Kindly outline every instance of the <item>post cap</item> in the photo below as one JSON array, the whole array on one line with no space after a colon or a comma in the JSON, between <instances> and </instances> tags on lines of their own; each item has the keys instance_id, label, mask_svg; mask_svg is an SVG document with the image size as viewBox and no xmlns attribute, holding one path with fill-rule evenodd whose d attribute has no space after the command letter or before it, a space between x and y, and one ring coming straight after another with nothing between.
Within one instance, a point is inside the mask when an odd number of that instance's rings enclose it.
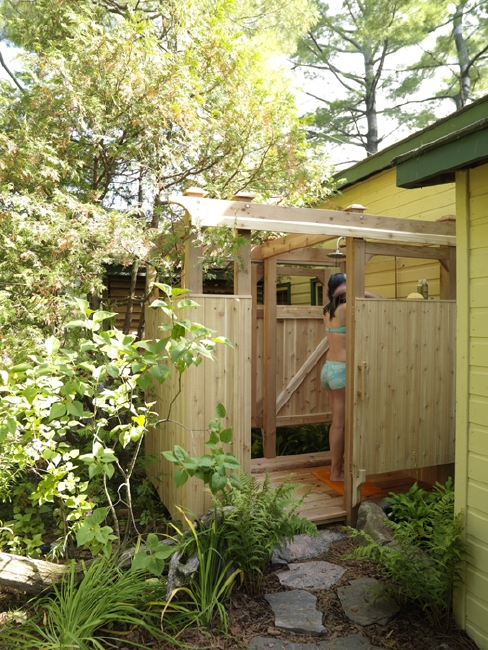
<instances>
[{"instance_id":1,"label":"post cap","mask_svg":"<svg viewBox=\"0 0 488 650\"><path fill-rule=\"evenodd\" d=\"M353 212L362 213L366 211L367 209L368 208L360 204L352 204L348 206L342 211L347 212Z\"/></svg>"},{"instance_id":2,"label":"post cap","mask_svg":"<svg viewBox=\"0 0 488 650\"><path fill-rule=\"evenodd\" d=\"M203 198L206 193L203 189L196 187L190 187L185 190L184 195L185 196L192 196L194 197Z\"/></svg>"},{"instance_id":3,"label":"post cap","mask_svg":"<svg viewBox=\"0 0 488 650\"><path fill-rule=\"evenodd\" d=\"M239 192L233 196L232 200L242 201L246 201L251 202L255 197L254 195L249 193L250 192Z\"/></svg>"}]
</instances>

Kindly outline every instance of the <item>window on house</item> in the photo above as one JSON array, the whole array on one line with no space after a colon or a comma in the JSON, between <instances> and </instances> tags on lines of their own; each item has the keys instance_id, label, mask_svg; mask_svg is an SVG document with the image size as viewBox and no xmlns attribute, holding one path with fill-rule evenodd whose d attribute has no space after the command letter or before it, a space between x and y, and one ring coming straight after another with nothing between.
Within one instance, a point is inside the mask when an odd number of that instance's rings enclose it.
<instances>
[{"instance_id":1,"label":"window on house","mask_svg":"<svg viewBox=\"0 0 488 650\"><path fill-rule=\"evenodd\" d=\"M317 278L313 278L310 280L311 298L311 306L321 306L324 304L323 301L324 294L323 293L324 288Z\"/></svg>"}]
</instances>

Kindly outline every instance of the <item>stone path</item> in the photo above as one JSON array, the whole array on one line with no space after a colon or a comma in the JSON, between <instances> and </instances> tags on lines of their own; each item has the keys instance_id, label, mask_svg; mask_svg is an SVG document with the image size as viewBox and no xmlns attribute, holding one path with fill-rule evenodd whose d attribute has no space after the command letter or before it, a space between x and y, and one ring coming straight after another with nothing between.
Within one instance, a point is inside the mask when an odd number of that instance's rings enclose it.
<instances>
[{"instance_id":1,"label":"stone path","mask_svg":"<svg viewBox=\"0 0 488 650\"><path fill-rule=\"evenodd\" d=\"M329 589L344 575L345 568L323 561L299 562L305 559L310 560L321 555L329 549L331 543L343 538L342 534L326 530L320 532L320 537L314 538L304 535L297 535L291 543L283 548L276 548L271 563L288 567L276 573L282 585L288 586L292 590L264 595L275 615L275 629L307 635L310 639L303 643L290 642L279 639L257 636L248 644L252 650L383 650L377 646L373 646L365 635L358 634L327 641L328 630L323 625L324 612L319 611L316 606L317 598L308 590ZM383 594L380 583L372 578L363 578L351 581L349 585L337 588L337 593L345 614L349 619L362 626L374 624L385 625L398 613L399 608L395 602Z\"/></svg>"}]
</instances>

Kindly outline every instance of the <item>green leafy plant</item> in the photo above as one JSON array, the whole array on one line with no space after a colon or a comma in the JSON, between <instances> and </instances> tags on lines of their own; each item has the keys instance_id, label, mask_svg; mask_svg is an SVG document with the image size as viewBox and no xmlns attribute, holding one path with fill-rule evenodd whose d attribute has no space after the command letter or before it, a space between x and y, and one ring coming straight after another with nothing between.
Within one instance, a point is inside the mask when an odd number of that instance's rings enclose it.
<instances>
[{"instance_id":1,"label":"green leafy plant","mask_svg":"<svg viewBox=\"0 0 488 650\"><path fill-rule=\"evenodd\" d=\"M2 628L0 647L5 649L32 650L44 650L76 648L80 650L102 650L119 647L117 636L124 638L124 645L143 648L147 647L130 640L128 632L141 627L157 639L164 637L169 641L173 640L161 631L158 621L159 614L150 612L148 603L156 597L160 587L155 583L144 581L139 572L123 571L112 562L100 558L92 562L78 586L75 565L71 566L69 573L60 586L53 585L53 593L30 603L34 606L34 614L19 626L12 621Z\"/></svg>"},{"instance_id":2,"label":"green leafy plant","mask_svg":"<svg viewBox=\"0 0 488 650\"><path fill-rule=\"evenodd\" d=\"M173 545L168 545L160 542L157 534L151 533L147 537L144 549L140 549L140 539L133 556L132 567L132 571L142 571L158 577L162 575L165 567L165 560L169 558L175 551L177 547Z\"/></svg>"},{"instance_id":3,"label":"green leafy plant","mask_svg":"<svg viewBox=\"0 0 488 650\"><path fill-rule=\"evenodd\" d=\"M64 347L60 339L49 337L40 350L26 361L0 372L0 440L6 479L0 482L0 499L10 501L12 484L26 476L33 486L15 521L5 521L9 528L15 527L16 544L18 548L23 534L25 539L24 550L32 552L32 539L43 531L32 529L32 518L26 508L54 504L53 513L61 535L57 548L66 549L75 536L78 544L90 547L94 554L102 552L109 556L113 544L118 547L126 544L132 531L137 532L133 510L132 480L146 432L160 420L148 399L152 382L163 383L169 377L171 366L181 375L190 365L198 365L204 356L212 359L215 343L230 343L223 337L212 337L212 331L187 319L176 316L173 300L179 310L195 307L196 303L182 296L186 291L157 284L168 299L153 301L152 307L163 311L167 318L161 328L162 338L152 341L138 341L134 335L126 335L116 329L103 329L115 314L103 310L93 311L84 299L75 301L82 318L68 322L66 330L78 332L75 349ZM130 513L123 534L116 514L119 503ZM2 532L8 545L9 530ZM232 460L224 458L227 466ZM41 539L35 538L36 547Z\"/></svg>"},{"instance_id":4,"label":"green leafy plant","mask_svg":"<svg viewBox=\"0 0 488 650\"><path fill-rule=\"evenodd\" d=\"M229 485L240 487L239 477L233 471L227 476L227 470L240 470L240 465L233 453L225 452L221 445L232 442L232 428L223 429L221 421L226 415L225 407L220 403L216 407L216 416L209 424L209 439L203 444L211 450L211 454L205 454L197 458L191 457L180 445L175 445L172 451L162 451L164 457L179 468L174 473L175 484L179 487L185 484L189 477L195 477L203 481L210 489L214 495L223 490Z\"/></svg>"},{"instance_id":5,"label":"green leafy plant","mask_svg":"<svg viewBox=\"0 0 488 650\"><path fill-rule=\"evenodd\" d=\"M234 568L232 562L224 552L226 542L225 535L216 517L208 528L201 527L197 530L196 526L183 511L179 509L191 533L190 539L185 539L181 530L175 527L176 533L186 548L186 554L196 553L198 560L198 568L196 575L192 577L188 585L175 588L167 601L159 604L164 606L161 616L163 625L167 619L173 617L173 622L178 621L181 630L190 625L197 625L201 627L209 627L218 618L218 629L222 628L227 632L228 624L228 617L224 603L229 597L237 577L242 575L242 569Z\"/></svg>"},{"instance_id":6,"label":"green leafy plant","mask_svg":"<svg viewBox=\"0 0 488 650\"><path fill-rule=\"evenodd\" d=\"M317 527L309 521L298 516L297 509L306 497L297 498L295 495L299 486L289 478L274 489L267 474L261 486L255 478L242 474L241 479L242 487L238 489L234 488L214 496L216 511L222 514L220 533L226 543L226 555L235 567L243 570L246 589L252 594L258 593L260 587L264 569L269 560L276 545L292 539L294 535L301 533L317 535Z\"/></svg>"},{"instance_id":7,"label":"green leafy plant","mask_svg":"<svg viewBox=\"0 0 488 650\"><path fill-rule=\"evenodd\" d=\"M462 528L461 513L454 515L453 483L449 480L444 487L438 483L430 494L415 484L406 495L393 495L389 500L395 520L389 522L396 544L382 547L362 532L352 531L354 536L361 535L366 541L366 546L358 546L354 553L356 557L377 562L386 580L386 588L397 601L405 605L414 603L423 609L437 629L447 630L451 621L453 589L460 579L459 566L466 551L465 545L461 537Z\"/></svg>"}]
</instances>

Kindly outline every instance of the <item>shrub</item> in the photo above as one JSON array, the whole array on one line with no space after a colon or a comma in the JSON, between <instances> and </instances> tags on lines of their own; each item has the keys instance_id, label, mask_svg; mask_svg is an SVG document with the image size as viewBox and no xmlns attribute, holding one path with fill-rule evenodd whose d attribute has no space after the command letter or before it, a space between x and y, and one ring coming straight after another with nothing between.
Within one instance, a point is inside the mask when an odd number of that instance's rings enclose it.
<instances>
[{"instance_id":1,"label":"shrub","mask_svg":"<svg viewBox=\"0 0 488 650\"><path fill-rule=\"evenodd\" d=\"M304 533L317 535L317 527L309 521L300 517L296 512L303 499L295 496L298 486L289 479L277 487L272 488L268 474L261 486L256 479L242 474L241 479L242 489L233 488L214 496L214 502L217 510L222 511L222 523L219 531L226 544L226 555L235 567L242 570L244 574L244 583L250 594L255 594L259 591L264 569L269 560L276 545L291 539L295 534ZM227 505L232 507L223 510Z\"/></svg>"},{"instance_id":2,"label":"shrub","mask_svg":"<svg viewBox=\"0 0 488 650\"><path fill-rule=\"evenodd\" d=\"M461 538L462 527L461 514L454 515L454 494L451 479L443 486L438 483L430 494L415 484L406 495L394 495L388 499L391 507L391 517L395 519L389 522L396 544L391 546L380 546L362 532L354 531L353 535L361 535L367 539L367 545L358 547L354 553L356 557L377 561L387 582L386 589L402 605L414 603L423 609L437 629L447 629L451 621L453 588L460 579L459 566L465 552L465 545Z\"/></svg>"}]
</instances>

